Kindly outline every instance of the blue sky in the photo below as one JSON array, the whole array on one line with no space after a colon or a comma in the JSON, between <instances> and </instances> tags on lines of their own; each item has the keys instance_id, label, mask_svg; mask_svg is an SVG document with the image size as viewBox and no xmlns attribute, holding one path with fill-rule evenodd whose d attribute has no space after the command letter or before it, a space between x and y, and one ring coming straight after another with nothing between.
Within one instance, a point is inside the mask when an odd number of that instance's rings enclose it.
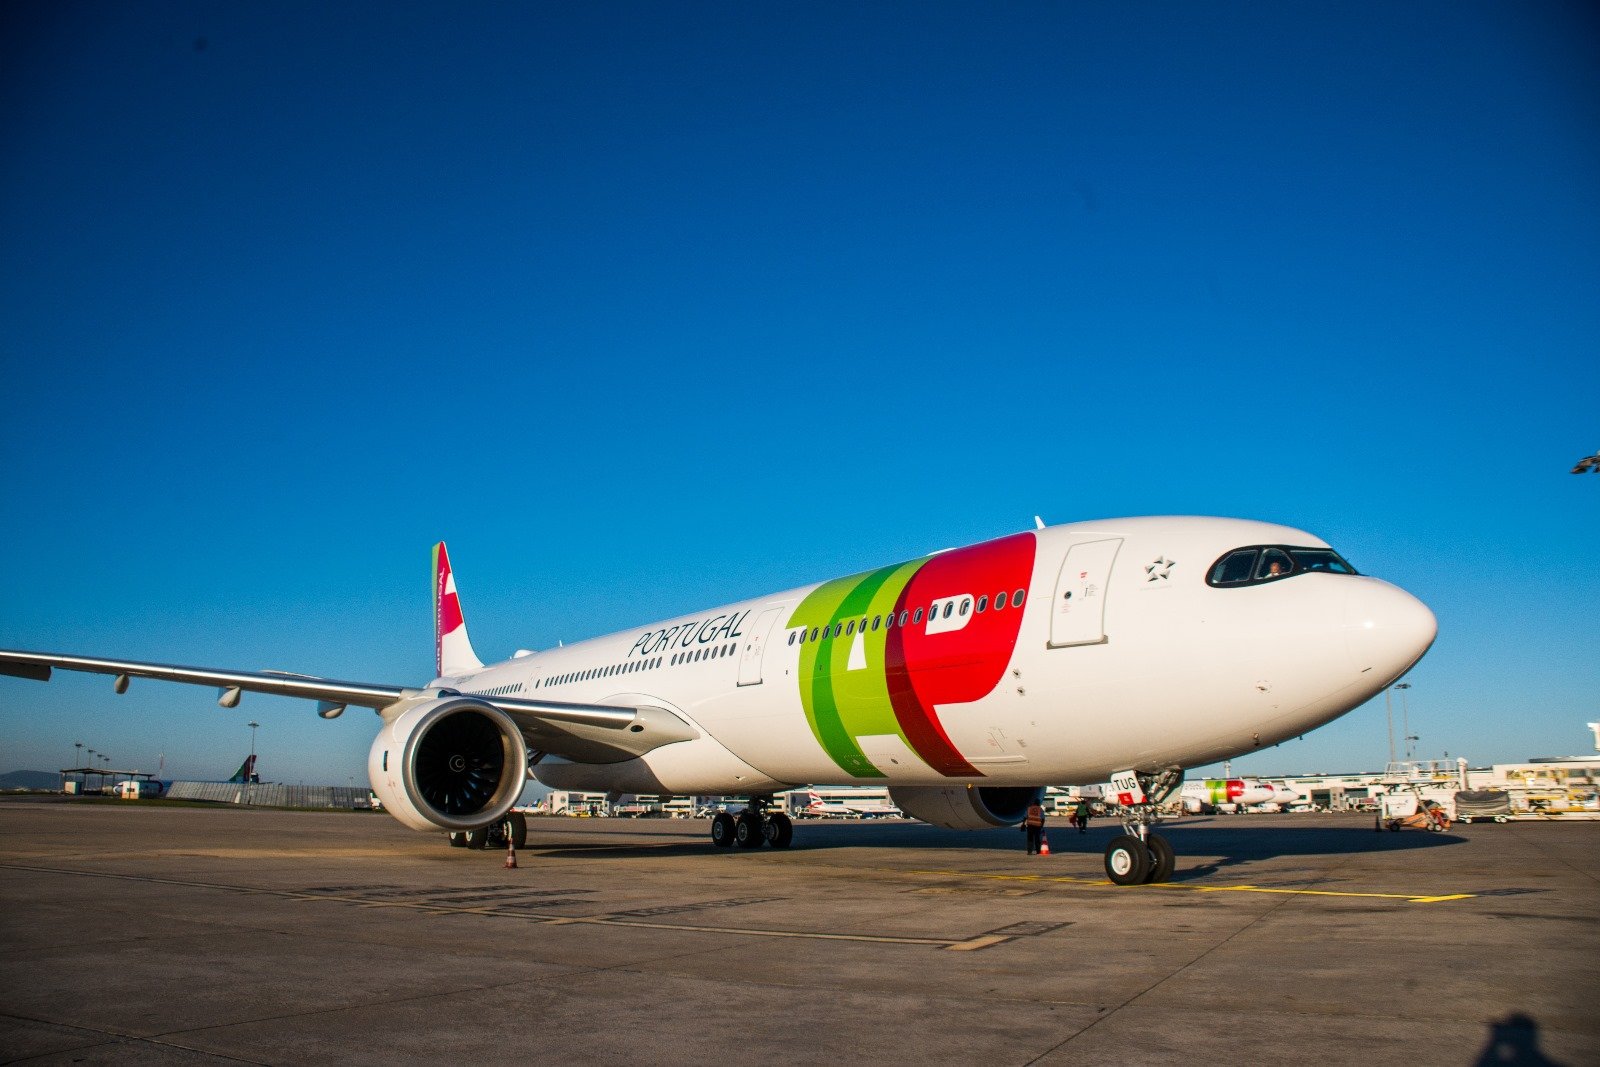
<instances>
[{"instance_id":1,"label":"blue sky","mask_svg":"<svg viewBox=\"0 0 1600 1067\"><path fill-rule=\"evenodd\" d=\"M486 657L575 639L1050 521L1155 513L1238 515L1303 526L1431 604L1442 630L1407 696L1420 753L1492 761L1589 750L1600 697L1594 638L1600 478L1566 471L1600 444L1600 16L1582 4L715 4L39 4L0 10L0 383L0 538L11 566L0 645L410 684L431 669L428 545L448 539L476 644ZM256 698L225 712L202 690L148 683L117 699L104 677L60 675L50 686L0 678L0 769L60 767L81 740L124 765L213 778L236 767L257 719L264 776L289 781L359 781L375 721L363 711L323 724L304 703ZM1262 773L1376 768L1387 751L1381 699L1303 740L1235 764Z\"/></svg>"}]
</instances>

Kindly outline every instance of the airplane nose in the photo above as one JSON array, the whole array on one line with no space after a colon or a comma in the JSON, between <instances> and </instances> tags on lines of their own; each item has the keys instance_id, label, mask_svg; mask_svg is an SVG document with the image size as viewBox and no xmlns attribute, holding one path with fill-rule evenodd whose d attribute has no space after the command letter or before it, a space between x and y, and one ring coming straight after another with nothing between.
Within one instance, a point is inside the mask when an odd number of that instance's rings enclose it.
<instances>
[{"instance_id":1,"label":"airplane nose","mask_svg":"<svg viewBox=\"0 0 1600 1067\"><path fill-rule=\"evenodd\" d=\"M1417 598L1397 587L1375 579L1369 579L1350 589L1346 602L1345 629L1347 647L1358 671L1389 679L1399 677L1427 652L1437 635L1437 621L1430 609Z\"/></svg>"}]
</instances>

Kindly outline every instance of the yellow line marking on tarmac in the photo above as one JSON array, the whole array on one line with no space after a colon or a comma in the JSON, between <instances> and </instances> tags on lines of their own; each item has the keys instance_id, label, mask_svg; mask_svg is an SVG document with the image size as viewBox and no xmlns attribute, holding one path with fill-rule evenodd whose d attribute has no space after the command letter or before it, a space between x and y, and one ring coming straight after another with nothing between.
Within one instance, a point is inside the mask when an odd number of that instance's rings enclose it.
<instances>
[{"instance_id":1,"label":"yellow line marking on tarmac","mask_svg":"<svg viewBox=\"0 0 1600 1067\"><path fill-rule=\"evenodd\" d=\"M685 932L715 933L798 939L811 939L925 946L968 951L1008 941L1010 937L990 935L965 941L957 941L950 939L884 935L852 934L662 923L615 919L602 916L589 917L554 917L544 920L546 925L598 925Z\"/></svg>"},{"instance_id":2,"label":"yellow line marking on tarmac","mask_svg":"<svg viewBox=\"0 0 1600 1067\"><path fill-rule=\"evenodd\" d=\"M1165 882L1119 888L1144 889L1160 889L1211 893L1226 892L1397 900L1409 903L1432 903L1470 899L1477 894L1464 893L1428 895L1267 887L1251 885L1209 885L1174 882ZM1115 885L1108 879L1095 879L1061 876L1009 874L952 870L902 870L897 873L914 875L985 879L1001 881L1023 881L1063 883L1095 887L1103 887Z\"/></svg>"}]
</instances>

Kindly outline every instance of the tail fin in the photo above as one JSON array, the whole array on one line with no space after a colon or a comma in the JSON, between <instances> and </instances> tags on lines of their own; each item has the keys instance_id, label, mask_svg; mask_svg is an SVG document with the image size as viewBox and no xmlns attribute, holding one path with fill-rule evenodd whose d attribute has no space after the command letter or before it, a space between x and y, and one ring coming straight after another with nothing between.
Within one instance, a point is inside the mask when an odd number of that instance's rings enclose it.
<instances>
[{"instance_id":1,"label":"tail fin","mask_svg":"<svg viewBox=\"0 0 1600 1067\"><path fill-rule=\"evenodd\" d=\"M240 784L249 783L257 781L254 769L256 756L252 753L228 781L230 783Z\"/></svg>"},{"instance_id":2,"label":"tail fin","mask_svg":"<svg viewBox=\"0 0 1600 1067\"><path fill-rule=\"evenodd\" d=\"M441 677L465 673L484 666L473 650L460 604L445 543L441 541L433 547L433 585L436 631L436 676Z\"/></svg>"}]
</instances>

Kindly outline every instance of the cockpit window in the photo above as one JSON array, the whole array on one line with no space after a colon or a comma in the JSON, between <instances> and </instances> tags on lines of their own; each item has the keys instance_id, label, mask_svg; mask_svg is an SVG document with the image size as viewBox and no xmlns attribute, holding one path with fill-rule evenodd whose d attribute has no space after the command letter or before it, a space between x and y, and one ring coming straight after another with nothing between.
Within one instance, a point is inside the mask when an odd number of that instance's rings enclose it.
<instances>
[{"instance_id":1,"label":"cockpit window","mask_svg":"<svg viewBox=\"0 0 1600 1067\"><path fill-rule=\"evenodd\" d=\"M1214 565L1209 576L1209 585L1231 585L1250 582L1259 553L1256 549L1245 549L1232 552L1225 556Z\"/></svg>"},{"instance_id":2,"label":"cockpit window","mask_svg":"<svg viewBox=\"0 0 1600 1067\"><path fill-rule=\"evenodd\" d=\"M1293 563L1288 553L1278 548L1269 548L1262 551L1260 561L1257 567L1255 576L1256 580L1264 580L1289 576L1293 568Z\"/></svg>"},{"instance_id":3,"label":"cockpit window","mask_svg":"<svg viewBox=\"0 0 1600 1067\"><path fill-rule=\"evenodd\" d=\"M1294 560L1296 571L1325 571L1344 574L1357 574L1351 565L1331 549L1290 549L1290 553Z\"/></svg>"},{"instance_id":4,"label":"cockpit window","mask_svg":"<svg viewBox=\"0 0 1600 1067\"><path fill-rule=\"evenodd\" d=\"M1291 546L1254 546L1232 550L1214 563L1207 575L1207 583L1214 587L1231 587L1261 584L1312 571L1355 575L1357 571L1333 550L1324 548L1299 548Z\"/></svg>"}]
</instances>

